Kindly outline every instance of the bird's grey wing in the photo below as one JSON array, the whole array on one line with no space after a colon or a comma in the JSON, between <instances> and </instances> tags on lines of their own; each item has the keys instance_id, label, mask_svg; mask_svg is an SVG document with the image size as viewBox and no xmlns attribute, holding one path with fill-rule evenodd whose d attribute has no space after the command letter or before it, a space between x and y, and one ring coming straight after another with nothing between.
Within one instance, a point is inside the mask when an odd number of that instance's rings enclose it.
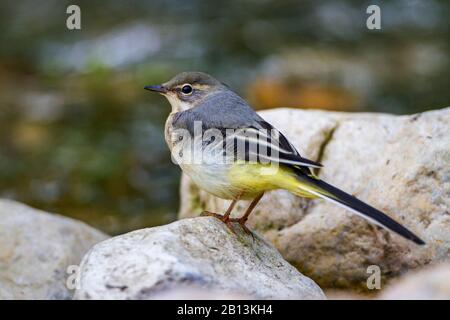
<instances>
[{"instance_id":1,"label":"bird's grey wing","mask_svg":"<svg viewBox=\"0 0 450 320\"><path fill-rule=\"evenodd\" d=\"M175 127L181 127L188 130L192 137L196 132L204 134L209 130L219 130L223 137L222 141L215 140L215 148L221 147L226 153L233 153L235 159L247 160L254 160L264 162L275 162L292 167L295 169L310 173L309 167L322 167L321 164L302 157L296 149L283 134L262 118L241 98L237 95L228 91L223 96L219 94L214 95L199 106L180 113L175 116L173 122ZM212 141L207 141L206 144L212 143Z\"/></svg>"},{"instance_id":2,"label":"bird's grey wing","mask_svg":"<svg viewBox=\"0 0 450 320\"><path fill-rule=\"evenodd\" d=\"M278 158L272 159L272 157L265 157L268 159L284 164L293 166L308 167L314 167L318 168L322 167L322 164L308 159L301 156L297 149L289 141L282 133L258 115L257 114L258 118L254 121L258 124L254 127L259 130L265 130L269 133L268 137L268 141L271 145L272 155L275 150L275 154Z\"/></svg>"}]
</instances>

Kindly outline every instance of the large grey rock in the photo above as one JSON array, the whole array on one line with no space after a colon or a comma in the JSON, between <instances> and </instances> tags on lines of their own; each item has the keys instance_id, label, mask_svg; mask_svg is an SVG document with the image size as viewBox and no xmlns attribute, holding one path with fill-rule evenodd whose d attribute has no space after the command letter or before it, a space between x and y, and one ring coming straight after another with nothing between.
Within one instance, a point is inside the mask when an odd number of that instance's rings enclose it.
<instances>
[{"instance_id":1,"label":"large grey rock","mask_svg":"<svg viewBox=\"0 0 450 320\"><path fill-rule=\"evenodd\" d=\"M79 264L82 257L92 245L107 238L107 236L83 223L61 216L43 212L13 201L0 199L0 300L5 299L70 299L74 293L66 287L66 282L69 275L66 271L68 266Z\"/></svg>"},{"instance_id":2,"label":"large grey rock","mask_svg":"<svg viewBox=\"0 0 450 320\"><path fill-rule=\"evenodd\" d=\"M80 286L75 295L75 299L149 299L163 297L184 297L184 295L166 293L175 290L192 290L208 292L222 292L221 297L244 296L262 299L324 299L323 292L312 280L304 276L282 258L274 248L256 235L254 239L236 226L236 236L223 223L212 217L201 217L179 221L163 226L139 230L110 239L95 245L83 259L80 276ZM216 293L209 298L220 297Z\"/></svg>"},{"instance_id":3,"label":"large grey rock","mask_svg":"<svg viewBox=\"0 0 450 320\"><path fill-rule=\"evenodd\" d=\"M419 271L407 274L394 283L393 283L383 291L379 298L387 300L450 300L450 263L443 263L438 265L429 267Z\"/></svg>"},{"instance_id":4,"label":"large grey rock","mask_svg":"<svg viewBox=\"0 0 450 320\"><path fill-rule=\"evenodd\" d=\"M348 113L279 109L260 112L262 116L285 134L305 157L322 162L325 166L317 173L320 177L382 210L415 232L427 242L427 246L419 247L396 235L369 225L365 220L322 200L308 200L299 198L284 191L275 191L267 193L250 218L249 225L274 244L288 261L323 287L365 288L368 266L374 264L380 266L383 277L395 277L413 268L432 262L441 261L450 258L450 108L408 116L396 116L384 114ZM212 197L192 184L187 176L183 176L181 186L181 206L179 216L183 218L199 214L203 210L223 212L229 202ZM248 203L241 202L234 215L240 215Z\"/></svg>"},{"instance_id":5,"label":"large grey rock","mask_svg":"<svg viewBox=\"0 0 450 320\"><path fill-rule=\"evenodd\" d=\"M250 296L233 292L228 292L221 290L207 289L196 286L183 286L180 288L175 288L167 290L160 291L159 293L155 293L151 298L155 300L250 300L254 299Z\"/></svg>"}]
</instances>

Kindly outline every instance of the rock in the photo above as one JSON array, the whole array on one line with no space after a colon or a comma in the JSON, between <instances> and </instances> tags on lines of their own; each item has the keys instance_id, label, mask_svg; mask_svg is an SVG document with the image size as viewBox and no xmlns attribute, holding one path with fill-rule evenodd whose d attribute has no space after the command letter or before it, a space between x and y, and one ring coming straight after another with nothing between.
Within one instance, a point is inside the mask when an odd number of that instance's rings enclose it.
<instances>
[{"instance_id":1,"label":"rock","mask_svg":"<svg viewBox=\"0 0 450 320\"><path fill-rule=\"evenodd\" d=\"M380 299L391 300L450 300L450 263L443 263L443 264L431 266L419 271L407 274L385 289L380 296Z\"/></svg>"},{"instance_id":2,"label":"rock","mask_svg":"<svg viewBox=\"0 0 450 320\"><path fill-rule=\"evenodd\" d=\"M0 300L7 299L70 299L74 293L66 287L66 282L69 275L66 271L68 266L79 264L82 257L92 245L107 238L107 236L81 222L61 216L44 212L10 200L0 200Z\"/></svg>"},{"instance_id":3,"label":"rock","mask_svg":"<svg viewBox=\"0 0 450 320\"><path fill-rule=\"evenodd\" d=\"M328 300L367 300L372 299L375 294L372 295L366 294L365 295L360 292L355 292L354 290L348 289L329 289L325 291L325 294Z\"/></svg>"},{"instance_id":4,"label":"rock","mask_svg":"<svg viewBox=\"0 0 450 320\"><path fill-rule=\"evenodd\" d=\"M313 200L302 199L282 190L267 193L250 217L249 226L260 233L280 251L283 257L324 288L336 288L365 289L368 265L379 265L384 281L427 263L449 259L450 253L450 108L408 116L361 113L346 113L284 109L264 111L260 114L284 133L305 157L321 162L325 166L317 173L320 177L380 209L412 230L426 241L428 245L420 247L396 235L372 225L343 209L319 199ZM192 184L187 176L183 176L181 186L181 205L179 217L184 218L199 214L203 209L222 213L229 203L209 195ZM235 217L241 215L248 202L241 202L234 213Z\"/></svg>"},{"instance_id":5,"label":"rock","mask_svg":"<svg viewBox=\"0 0 450 320\"><path fill-rule=\"evenodd\" d=\"M192 219L186 219L163 226L139 230L115 237L95 245L83 259L80 271L80 285L75 294L75 299L152 299L166 296L166 292L173 290L187 290L195 288L204 292L219 291L226 295L247 296L260 299L323 299L324 295L320 288L310 279L304 276L282 258L278 252L257 235L253 237L244 233L236 224L234 234L221 222L211 217L201 217Z\"/></svg>"},{"instance_id":6,"label":"rock","mask_svg":"<svg viewBox=\"0 0 450 320\"><path fill-rule=\"evenodd\" d=\"M177 289L177 288L159 292L152 296L152 299L159 300L250 300L253 298L251 296L229 292L225 292L218 290L207 290L197 287L185 287Z\"/></svg>"}]
</instances>

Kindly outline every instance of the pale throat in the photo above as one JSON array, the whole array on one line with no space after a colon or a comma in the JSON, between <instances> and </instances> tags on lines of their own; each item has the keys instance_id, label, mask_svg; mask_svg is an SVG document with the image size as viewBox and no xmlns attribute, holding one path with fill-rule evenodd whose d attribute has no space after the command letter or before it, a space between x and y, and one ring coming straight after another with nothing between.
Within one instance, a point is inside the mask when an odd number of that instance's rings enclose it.
<instances>
[{"instance_id":1,"label":"pale throat","mask_svg":"<svg viewBox=\"0 0 450 320\"><path fill-rule=\"evenodd\" d=\"M176 94L170 93L169 93L165 95L171 105L172 109L171 113L175 113L185 111L193 107L192 106L190 103L183 101L178 98Z\"/></svg>"}]
</instances>

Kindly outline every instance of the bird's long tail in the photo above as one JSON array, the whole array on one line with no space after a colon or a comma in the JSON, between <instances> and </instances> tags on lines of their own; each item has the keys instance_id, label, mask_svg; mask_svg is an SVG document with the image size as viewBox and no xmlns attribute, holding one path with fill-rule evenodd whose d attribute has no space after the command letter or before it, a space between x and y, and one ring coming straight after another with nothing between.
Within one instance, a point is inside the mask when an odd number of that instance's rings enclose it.
<instances>
[{"instance_id":1,"label":"bird's long tail","mask_svg":"<svg viewBox=\"0 0 450 320\"><path fill-rule=\"evenodd\" d=\"M398 234L420 245L424 245L426 243L409 230L382 212L335 187L321 180L305 175L298 175L297 177L298 183L296 187L298 191L292 190L291 191L301 196L305 196L305 193L309 193L315 196L322 198L345 208L361 216L366 219Z\"/></svg>"}]
</instances>

